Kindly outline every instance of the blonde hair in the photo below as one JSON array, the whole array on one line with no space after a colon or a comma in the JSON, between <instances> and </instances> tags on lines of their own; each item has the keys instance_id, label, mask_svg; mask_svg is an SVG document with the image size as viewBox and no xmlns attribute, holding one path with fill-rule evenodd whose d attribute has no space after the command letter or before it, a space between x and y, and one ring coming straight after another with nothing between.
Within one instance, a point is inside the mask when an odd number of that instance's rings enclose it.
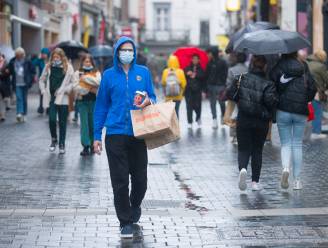
<instances>
[{"instance_id":1,"label":"blonde hair","mask_svg":"<svg viewBox=\"0 0 328 248\"><path fill-rule=\"evenodd\" d=\"M52 63L53 62L53 58L55 54L59 55L62 61L63 65L63 69L65 73L66 73L68 69L68 65L69 63L67 58L63 49L59 48L57 48L51 53L49 63Z\"/></svg>"},{"instance_id":2,"label":"blonde hair","mask_svg":"<svg viewBox=\"0 0 328 248\"><path fill-rule=\"evenodd\" d=\"M21 47L19 47L15 49L15 53L16 55L19 54L23 54L21 55L25 56L25 50Z\"/></svg>"},{"instance_id":3,"label":"blonde hair","mask_svg":"<svg viewBox=\"0 0 328 248\"><path fill-rule=\"evenodd\" d=\"M324 63L325 61L326 63L327 57L327 53L323 50L319 50L315 52L314 55L319 61Z\"/></svg>"}]
</instances>

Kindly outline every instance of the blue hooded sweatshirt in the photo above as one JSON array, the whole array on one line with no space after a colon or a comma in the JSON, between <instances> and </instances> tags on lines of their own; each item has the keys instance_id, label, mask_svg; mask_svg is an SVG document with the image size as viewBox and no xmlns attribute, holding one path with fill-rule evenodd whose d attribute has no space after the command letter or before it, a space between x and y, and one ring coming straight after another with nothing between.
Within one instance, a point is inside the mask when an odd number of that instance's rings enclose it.
<instances>
[{"instance_id":1,"label":"blue hooded sweatshirt","mask_svg":"<svg viewBox=\"0 0 328 248\"><path fill-rule=\"evenodd\" d=\"M137 54L135 45L132 39L125 37L121 37L116 43L114 51L114 66L104 72L97 95L96 103L94 113L94 139L100 141L103 127L106 127L106 134L109 135L116 135L114 134L133 136L133 131L130 110L138 109L134 105L134 97L136 91L145 91L152 102L156 102L156 97L154 93L153 84L150 71L145 66L137 65L136 60ZM128 74L125 73L118 57L119 49L126 42L132 43L134 50L134 58L130 68Z\"/></svg>"}]
</instances>

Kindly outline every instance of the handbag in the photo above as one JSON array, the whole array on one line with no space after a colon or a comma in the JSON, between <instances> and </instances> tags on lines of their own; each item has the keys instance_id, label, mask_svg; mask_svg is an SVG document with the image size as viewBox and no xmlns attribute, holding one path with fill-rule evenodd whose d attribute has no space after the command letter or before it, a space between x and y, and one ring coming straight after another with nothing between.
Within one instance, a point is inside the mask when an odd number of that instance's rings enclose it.
<instances>
[{"instance_id":1,"label":"handbag","mask_svg":"<svg viewBox=\"0 0 328 248\"><path fill-rule=\"evenodd\" d=\"M315 114L313 105L310 101L308 104L308 112L309 112L307 121L311 121L315 119Z\"/></svg>"}]
</instances>

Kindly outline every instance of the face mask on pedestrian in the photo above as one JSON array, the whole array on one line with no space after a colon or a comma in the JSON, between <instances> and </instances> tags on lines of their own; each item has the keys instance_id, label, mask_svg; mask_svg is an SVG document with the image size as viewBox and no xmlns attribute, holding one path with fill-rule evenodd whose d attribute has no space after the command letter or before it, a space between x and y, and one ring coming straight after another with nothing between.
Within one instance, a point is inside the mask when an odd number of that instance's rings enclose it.
<instances>
[{"instance_id":1,"label":"face mask on pedestrian","mask_svg":"<svg viewBox=\"0 0 328 248\"><path fill-rule=\"evenodd\" d=\"M129 64L133 61L134 57L134 53L133 51L125 50L121 50L123 51L119 51L119 59L122 64Z\"/></svg>"},{"instance_id":2,"label":"face mask on pedestrian","mask_svg":"<svg viewBox=\"0 0 328 248\"><path fill-rule=\"evenodd\" d=\"M62 61L59 59L55 59L54 61L53 59L52 66L56 67L60 67L62 65Z\"/></svg>"},{"instance_id":3,"label":"face mask on pedestrian","mask_svg":"<svg viewBox=\"0 0 328 248\"><path fill-rule=\"evenodd\" d=\"M94 67L92 66L84 66L82 67L84 71L90 71L94 69Z\"/></svg>"}]
</instances>

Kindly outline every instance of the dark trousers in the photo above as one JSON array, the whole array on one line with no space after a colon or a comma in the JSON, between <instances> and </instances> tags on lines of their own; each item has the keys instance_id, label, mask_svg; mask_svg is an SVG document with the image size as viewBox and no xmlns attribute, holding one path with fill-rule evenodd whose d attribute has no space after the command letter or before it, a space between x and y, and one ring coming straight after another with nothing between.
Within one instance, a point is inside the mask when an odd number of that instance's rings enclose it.
<instances>
[{"instance_id":1,"label":"dark trousers","mask_svg":"<svg viewBox=\"0 0 328 248\"><path fill-rule=\"evenodd\" d=\"M59 128L59 144L65 145L66 131L67 125L68 109L68 105L56 105L53 100L50 101L49 110L49 125L51 136L53 140L57 140L57 114L58 112Z\"/></svg>"},{"instance_id":2,"label":"dark trousers","mask_svg":"<svg viewBox=\"0 0 328 248\"><path fill-rule=\"evenodd\" d=\"M121 227L128 224L132 224L132 208L139 208L147 190L147 166L148 162L147 151L145 143L143 140L139 140L131 136L121 135L107 135L105 141L106 149L109 165L111 181L114 195L114 203L117 216L120 222ZM131 174L131 192L129 196L129 177Z\"/></svg>"},{"instance_id":3,"label":"dark trousers","mask_svg":"<svg viewBox=\"0 0 328 248\"><path fill-rule=\"evenodd\" d=\"M225 101L222 101L218 100L218 96L225 90L225 86L223 86L209 85L208 88L209 97L211 110L213 119L217 119L217 112L216 107L217 101L219 102L221 113L221 118L223 118L225 113L226 106L225 105Z\"/></svg>"},{"instance_id":4,"label":"dark trousers","mask_svg":"<svg viewBox=\"0 0 328 248\"><path fill-rule=\"evenodd\" d=\"M201 91L195 91L187 90L185 94L186 103L187 113L187 119L189 124L191 124L193 121L193 111L195 111L196 115L196 121L197 121L201 119L201 112L202 96Z\"/></svg>"},{"instance_id":5,"label":"dark trousers","mask_svg":"<svg viewBox=\"0 0 328 248\"><path fill-rule=\"evenodd\" d=\"M179 101L177 100L172 101L175 102L176 106L175 104L175 109L178 119L179 117L179 110L181 103L180 99Z\"/></svg>"},{"instance_id":6,"label":"dark trousers","mask_svg":"<svg viewBox=\"0 0 328 248\"><path fill-rule=\"evenodd\" d=\"M266 138L268 131L268 123L254 127L247 127L239 125L237 121L237 130L238 152L238 157L239 171L243 168L247 169L248 164L251 157L252 177L252 182L259 182L262 164L262 158L263 148Z\"/></svg>"}]
</instances>

